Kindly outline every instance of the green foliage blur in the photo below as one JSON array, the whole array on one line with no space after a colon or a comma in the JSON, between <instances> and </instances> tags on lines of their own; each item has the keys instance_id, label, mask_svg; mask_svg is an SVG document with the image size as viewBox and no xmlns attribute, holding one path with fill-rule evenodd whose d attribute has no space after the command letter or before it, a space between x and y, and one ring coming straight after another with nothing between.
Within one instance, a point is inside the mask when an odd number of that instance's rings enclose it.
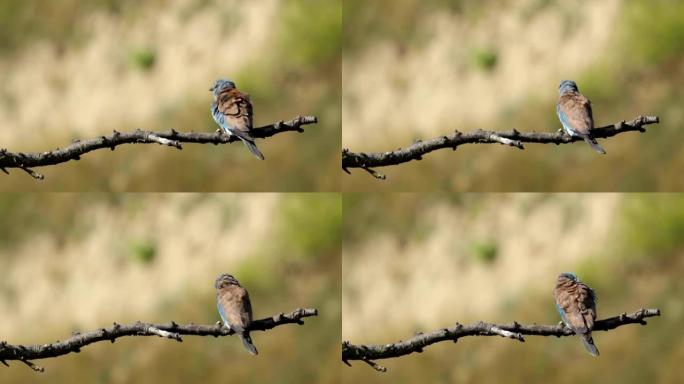
<instances>
[{"instance_id":1,"label":"green foliage blur","mask_svg":"<svg viewBox=\"0 0 684 384\"><path fill-rule=\"evenodd\" d=\"M341 244L341 225L342 217L341 202L326 195L321 196L313 194L305 199L299 197L285 196L281 209L281 219L279 226L284 246L282 251L292 257L306 260L308 258L315 257L315 253L319 252L329 244Z\"/></svg>"},{"instance_id":2,"label":"green foliage blur","mask_svg":"<svg viewBox=\"0 0 684 384\"><path fill-rule=\"evenodd\" d=\"M13 344L47 342L66 338L75 330L135 321L167 322L213 324L217 319L213 278L220 272L232 272L249 291L256 319L303 307L319 309L319 316L304 319L305 324L279 327L267 332L253 332L252 337L261 352L257 357L246 354L237 338L184 337L183 344L156 338L122 338L113 343L96 343L82 349L80 353L34 362L47 370L44 374L37 374L20 363L12 362L2 370L2 382L27 383L47 381L51 383L158 383L218 382L339 383L339 351L341 320L340 242L341 198L334 194L286 194L276 196L257 194L117 194L66 194L41 195L0 194L0 267L7 276L22 274L20 281L34 279L60 287L81 287L77 292L61 288L57 295L73 295L83 301L77 313L66 314L67 322L35 320L13 333L0 335L0 339ZM24 287L5 278L0 284L0 308L16 308L3 314L5 322L23 313ZM114 314L85 328L78 319L94 316L92 299L104 290L125 296L116 299ZM223 239L193 235L195 229L213 225L214 220L224 221L219 233L229 239L228 246L246 251L246 257L237 262L222 253ZM265 237L253 243L247 243L243 227L250 215L261 214L265 209L263 226L271 226ZM191 279L177 285L160 285L165 273L194 274L207 267L207 279ZM103 288L102 278L81 273L91 262L114 267L101 273L113 278L115 285ZM135 303L151 289L156 289L158 296L143 316ZM193 254L171 255L186 244L196 244ZM47 249L52 254L35 270L25 268L36 263ZM99 251L78 253L76 264L69 254L75 249L91 249ZM117 230L115 243L109 243L102 235ZM120 286L126 281L141 281L140 287ZM174 228L174 217L181 218L186 227ZM201 243L213 245L206 254Z\"/></svg>"},{"instance_id":3,"label":"green foliage blur","mask_svg":"<svg viewBox=\"0 0 684 384\"><path fill-rule=\"evenodd\" d=\"M473 244L473 251L474 259L480 262L485 264L489 263L494 262L497 256L498 250L497 244L493 241L478 241Z\"/></svg>"},{"instance_id":4,"label":"green foliage blur","mask_svg":"<svg viewBox=\"0 0 684 384\"><path fill-rule=\"evenodd\" d=\"M139 263L144 265L149 264L153 262L157 254L157 248L153 241L134 241L131 246L131 258Z\"/></svg>"},{"instance_id":5,"label":"green foliage blur","mask_svg":"<svg viewBox=\"0 0 684 384\"><path fill-rule=\"evenodd\" d=\"M476 66L482 70L486 72L493 70L496 66L498 58L498 55L495 49L489 48L481 48L474 51L473 54L473 60Z\"/></svg>"},{"instance_id":6,"label":"green foliage blur","mask_svg":"<svg viewBox=\"0 0 684 384\"><path fill-rule=\"evenodd\" d=\"M589 357L575 338L527 337L525 343L509 342L503 339L474 337L460 339L457 343L438 343L408 356L376 361L389 369L387 373L380 374L362 363L342 369L343 382L381 383L450 382L471 383L542 382L565 383L590 382L641 382L676 383L684 380L680 362L684 355L684 338L679 330L684 317L682 301L684 262L684 194L625 194L617 196L617 203L607 214L608 225L595 251L586 248L585 255L575 262L560 261L555 254L518 255L520 263L525 263L527 272L550 269L549 282L561 269L574 271L597 291L599 319L641 308L660 308L662 316L649 319L646 326L630 325L608 332L595 332L594 339L601 353L598 358ZM586 210L572 205L587 195L553 194L527 195L524 207L513 203L510 194L391 194L380 199L373 196L344 198L344 229L354 234L344 238L345 254L345 265L363 263L369 255L360 251L388 237L399 243L409 243L419 254L424 237L418 227L431 224L436 208L465 217L469 226L448 229L466 242L479 242L471 228L480 228L494 218L480 213L491 207L498 207L502 221L514 211L533 212L543 205L546 216L529 216L527 225L519 228L506 228L507 234L493 234L494 238L507 235L518 237L517 243L535 242L539 234L530 232L530 228L539 228L537 220L556 221L558 212L568 229L580 226L591 226ZM483 321L555 324L559 318L553 306L549 287L536 281L528 281L529 288L520 291L504 285L496 286L507 299L487 318L473 318L470 313L444 318L441 327L457 322ZM495 269L500 257L508 250L499 246L497 258L488 264L474 259L461 264L453 280L465 279L474 268L483 276L495 276L494 280L505 281L510 269ZM378 328L371 340L351 339L356 343L380 344L409 337L404 328L400 331L386 327ZM363 295L354 297L355 288L345 279L343 283L343 301L362 301ZM475 304L483 299L475 288L453 300L466 297ZM356 288L367 291L382 289L383 281L379 275L373 285ZM393 255L391 268L402 269L403 261L400 255ZM608 202L607 194L592 194L590 198ZM378 301L374 305L386 305L388 311L406 311ZM444 259L459 257L444 248ZM558 238L558 247L568 245L568 239ZM402 297L410 297L413 293L407 290ZM417 326L414 331L429 331ZM353 231L360 226L364 231Z\"/></svg>"},{"instance_id":7,"label":"green foliage blur","mask_svg":"<svg viewBox=\"0 0 684 384\"><path fill-rule=\"evenodd\" d=\"M152 69L156 62L156 54L153 49L145 48L141 48L131 52L130 57L131 62L134 67L139 69L143 71L147 71Z\"/></svg>"},{"instance_id":8,"label":"green foliage blur","mask_svg":"<svg viewBox=\"0 0 684 384\"><path fill-rule=\"evenodd\" d=\"M240 89L250 94L255 108L255 127L288 120L300 115L318 116L318 124L304 126L305 133L284 133L256 142L267 159L262 162L256 161L239 143L219 146L186 144L181 152L153 145L138 146L124 145L112 152L99 150L84 155L81 160L36 170L46 176L45 182L37 183L22 172L13 172L0 183L0 191L329 191L339 190L339 160L341 129L341 1L283 0L275 3L276 12L258 22L269 38L265 48L259 53L250 53L248 62L235 71L219 74L235 81ZM93 24L104 17L137 28L181 15L190 22L194 16L211 11L213 17L226 17L221 32L227 40L240 33L241 11L233 11L239 2L196 0L174 3L159 1L70 0L57 2L0 0L0 65L45 46L65 57L78 54L80 49L95 40ZM211 85L205 81L196 83L192 90L202 90L202 98L177 94L170 105L158 105L159 111L148 121L114 124L107 120L99 123L95 135L137 129L214 132L217 128L208 111L212 96L206 90ZM161 73L174 78L190 76L180 67L169 73L173 58L163 46L174 44L174 36L164 36L164 40L148 44L122 40L118 51L107 53L118 77L145 76L149 88L143 94L120 95L131 100L154 97ZM19 148L12 146L11 151L39 152L50 148L61 147L84 135L72 134L67 125ZM196 63L192 73L215 71L219 63ZM127 118L126 111L113 110L114 120ZM250 2L247 6L270 8L269 2ZM4 97L0 91L0 102L17 103L17 97ZM116 88L97 92L119 92ZM253 37L246 35L242 38L247 42ZM60 79L67 84L70 79Z\"/></svg>"}]
</instances>

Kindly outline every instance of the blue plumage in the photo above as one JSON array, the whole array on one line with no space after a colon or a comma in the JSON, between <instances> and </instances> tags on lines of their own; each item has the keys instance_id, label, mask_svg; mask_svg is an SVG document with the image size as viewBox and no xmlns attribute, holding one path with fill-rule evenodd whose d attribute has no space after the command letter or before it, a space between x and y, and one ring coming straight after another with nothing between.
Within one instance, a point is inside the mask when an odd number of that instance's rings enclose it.
<instances>
[{"instance_id":1,"label":"blue plumage","mask_svg":"<svg viewBox=\"0 0 684 384\"><path fill-rule=\"evenodd\" d=\"M228 321L223 309L219 301L217 299L217 308L221 319L224 324L228 324Z\"/></svg>"}]
</instances>

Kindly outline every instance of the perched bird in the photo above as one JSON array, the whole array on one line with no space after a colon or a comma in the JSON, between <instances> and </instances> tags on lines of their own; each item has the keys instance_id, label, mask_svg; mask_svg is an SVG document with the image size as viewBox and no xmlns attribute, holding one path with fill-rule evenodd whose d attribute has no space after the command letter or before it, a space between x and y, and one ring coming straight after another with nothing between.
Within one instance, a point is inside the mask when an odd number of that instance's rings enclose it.
<instances>
[{"instance_id":1,"label":"perched bird","mask_svg":"<svg viewBox=\"0 0 684 384\"><path fill-rule=\"evenodd\" d=\"M257 355L258 353L256 348L253 344L249 334L248 328L252 321L252 309L249 297L247 292L231 274L220 274L215 281L215 287L217 290L217 306L219 314L225 326L234 331L241 339L245 348L253 355Z\"/></svg>"},{"instance_id":2,"label":"perched bird","mask_svg":"<svg viewBox=\"0 0 684 384\"><path fill-rule=\"evenodd\" d=\"M565 132L572 136L577 136L582 138L597 152L604 155L606 152L597 142L592 136L592 131L594 127L591 105L590 101L580 93L575 82L571 80L562 80L559 86L559 99L557 105L557 114Z\"/></svg>"},{"instance_id":3,"label":"perched bird","mask_svg":"<svg viewBox=\"0 0 684 384\"><path fill-rule=\"evenodd\" d=\"M598 356L599 352L594 343L591 334L596 316L596 296L593 290L588 286L579 280L575 274L571 273L562 273L558 277L554 291L553 291L557 309L564 324L575 332L581 339L585 347L592 356Z\"/></svg>"},{"instance_id":4,"label":"perched bird","mask_svg":"<svg viewBox=\"0 0 684 384\"><path fill-rule=\"evenodd\" d=\"M227 80L219 79L210 90L213 92L214 100L211 107L212 117L222 130L229 135L237 136L257 158L263 160L264 156L257 147L251 134L253 118L253 109L249 95L242 92L237 89L234 82Z\"/></svg>"}]
</instances>

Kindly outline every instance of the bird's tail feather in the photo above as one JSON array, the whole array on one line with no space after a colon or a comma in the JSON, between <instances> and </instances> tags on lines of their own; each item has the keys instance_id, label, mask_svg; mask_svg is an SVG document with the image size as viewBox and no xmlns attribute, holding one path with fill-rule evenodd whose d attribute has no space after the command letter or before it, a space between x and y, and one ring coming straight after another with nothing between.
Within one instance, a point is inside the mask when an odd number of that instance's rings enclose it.
<instances>
[{"instance_id":1,"label":"bird's tail feather","mask_svg":"<svg viewBox=\"0 0 684 384\"><path fill-rule=\"evenodd\" d=\"M244 347L248 350L247 351L253 355L258 355L258 352L255 346L253 345L249 332L244 332L238 334L243 343Z\"/></svg>"},{"instance_id":2,"label":"bird's tail feather","mask_svg":"<svg viewBox=\"0 0 684 384\"><path fill-rule=\"evenodd\" d=\"M596 152L602 154L606 154L606 152L597 142L594 138L584 136L583 138L585 142L589 144Z\"/></svg>"},{"instance_id":3,"label":"bird's tail feather","mask_svg":"<svg viewBox=\"0 0 684 384\"><path fill-rule=\"evenodd\" d=\"M588 334L581 334L580 337L585 347L589 353L593 356L599 356L599 352L595 345L590 333L586 333Z\"/></svg>"},{"instance_id":4,"label":"bird's tail feather","mask_svg":"<svg viewBox=\"0 0 684 384\"><path fill-rule=\"evenodd\" d=\"M264 160L264 156L254 143L254 139L248 132L242 131L236 129L229 132L236 136L241 139L241 140L250 151L252 153L260 160Z\"/></svg>"},{"instance_id":5,"label":"bird's tail feather","mask_svg":"<svg viewBox=\"0 0 684 384\"><path fill-rule=\"evenodd\" d=\"M254 142L246 139L241 139L245 145L250 151L253 154L260 160L264 160L264 156L261 152L257 147Z\"/></svg>"}]
</instances>

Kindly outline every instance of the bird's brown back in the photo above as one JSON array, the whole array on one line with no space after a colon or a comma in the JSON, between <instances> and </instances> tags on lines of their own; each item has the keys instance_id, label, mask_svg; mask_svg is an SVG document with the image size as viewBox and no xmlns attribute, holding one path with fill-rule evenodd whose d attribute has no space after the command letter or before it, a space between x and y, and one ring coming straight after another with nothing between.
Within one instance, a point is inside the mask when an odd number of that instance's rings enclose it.
<instances>
[{"instance_id":1,"label":"bird's brown back","mask_svg":"<svg viewBox=\"0 0 684 384\"><path fill-rule=\"evenodd\" d=\"M554 295L556 302L565 313L570 324L577 332L582 333L588 332L593 328L596 315L596 307L594 294L590 287L581 282L576 282L566 277L560 276L554 291Z\"/></svg>"},{"instance_id":2,"label":"bird's brown back","mask_svg":"<svg viewBox=\"0 0 684 384\"><path fill-rule=\"evenodd\" d=\"M217 110L224 115L227 124L236 129L247 131L252 128L253 108L249 95L238 90L238 89L233 88L231 89L227 89L219 93L217 97Z\"/></svg>"},{"instance_id":3,"label":"bird's brown back","mask_svg":"<svg viewBox=\"0 0 684 384\"><path fill-rule=\"evenodd\" d=\"M559 101L560 109L567 117L572 128L583 134L587 134L594 126L591 104L588 98L577 92L567 92L560 96Z\"/></svg>"},{"instance_id":4,"label":"bird's brown back","mask_svg":"<svg viewBox=\"0 0 684 384\"><path fill-rule=\"evenodd\" d=\"M225 310L226 317L229 323L239 329L246 329L252 321L252 309L248 293L243 287L236 285L225 285L218 291L218 299L221 305Z\"/></svg>"}]
</instances>

